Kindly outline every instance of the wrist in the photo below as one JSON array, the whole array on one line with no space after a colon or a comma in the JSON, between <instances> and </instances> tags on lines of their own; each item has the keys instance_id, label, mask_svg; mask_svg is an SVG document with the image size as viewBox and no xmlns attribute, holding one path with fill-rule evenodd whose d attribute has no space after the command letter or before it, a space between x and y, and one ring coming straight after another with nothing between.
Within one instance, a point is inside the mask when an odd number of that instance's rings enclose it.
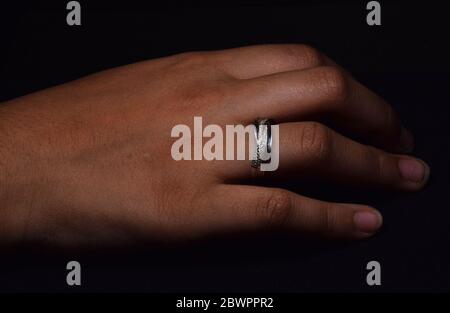
<instances>
[{"instance_id":1,"label":"wrist","mask_svg":"<svg viewBox=\"0 0 450 313\"><path fill-rule=\"evenodd\" d=\"M16 119L8 107L3 104L0 108L0 244L15 243L32 239L32 231L36 226L33 219L42 208L42 201L38 195L41 193L43 183L42 168L37 166L39 162L35 159L36 154L34 153L26 127L18 127L25 124Z\"/></svg>"}]
</instances>

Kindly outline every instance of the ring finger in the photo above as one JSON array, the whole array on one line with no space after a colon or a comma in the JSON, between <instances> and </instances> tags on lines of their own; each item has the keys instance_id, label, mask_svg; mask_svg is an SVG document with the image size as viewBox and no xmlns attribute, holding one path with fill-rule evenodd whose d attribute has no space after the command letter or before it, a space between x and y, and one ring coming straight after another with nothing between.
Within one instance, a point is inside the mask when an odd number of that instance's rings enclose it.
<instances>
[{"instance_id":1,"label":"ring finger","mask_svg":"<svg viewBox=\"0 0 450 313\"><path fill-rule=\"evenodd\" d=\"M396 189L411 190L420 189L426 182L429 172L429 168L423 161L409 156L389 153L371 146L361 144L341 135L333 130L317 122L298 122L294 123L286 123L279 125L279 167L276 171L264 173L272 177L311 177L350 183L356 183ZM243 179L252 177L254 170L247 161L227 161L224 173L225 177L233 179ZM272 146L277 147L276 142Z\"/></svg>"}]
</instances>

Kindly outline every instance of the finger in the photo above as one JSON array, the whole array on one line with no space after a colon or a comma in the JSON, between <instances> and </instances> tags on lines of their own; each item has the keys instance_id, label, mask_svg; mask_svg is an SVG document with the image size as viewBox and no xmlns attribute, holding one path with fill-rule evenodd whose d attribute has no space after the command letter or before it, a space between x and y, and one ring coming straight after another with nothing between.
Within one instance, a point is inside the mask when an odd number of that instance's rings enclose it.
<instances>
[{"instance_id":1,"label":"finger","mask_svg":"<svg viewBox=\"0 0 450 313\"><path fill-rule=\"evenodd\" d=\"M372 208L364 205L332 203L324 202L301 196L286 190L273 188L239 185L219 185L210 192L211 206L215 207L214 214L209 215L207 223L211 229L228 231L239 230L255 230L267 228L279 228L333 238L340 238L359 239L366 238L372 235L381 227L382 221L381 213Z\"/></svg>"},{"instance_id":2,"label":"finger","mask_svg":"<svg viewBox=\"0 0 450 313\"><path fill-rule=\"evenodd\" d=\"M214 52L219 59L222 69L231 75L239 79L247 79L271 74L275 73L316 67L322 65L329 64L329 60L324 55L314 48L305 45L293 44L280 44L278 45L260 45L236 48Z\"/></svg>"},{"instance_id":3,"label":"finger","mask_svg":"<svg viewBox=\"0 0 450 313\"><path fill-rule=\"evenodd\" d=\"M264 173L270 177L280 178L295 177L311 177L346 183L404 190L418 190L426 184L429 176L429 167L421 160L405 155L392 154L370 146L361 144L348 138L317 122L298 122L296 123L287 123L279 125L279 166L276 171ZM249 161L229 161L226 165L223 175L236 179L245 179L254 176L253 169L249 166Z\"/></svg>"},{"instance_id":4,"label":"finger","mask_svg":"<svg viewBox=\"0 0 450 313\"><path fill-rule=\"evenodd\" d=\"M325 66L299 71L285 72L238 82L233 96L240 101L233 101L240 104L230 109L230 118L240 120L246 123L250 123L257 117L265 117L272 118L279 122L321 118L329 120L333 125L344 131L365 139L368 143L397 152L411 151L414 140L407 130L402 127L397 116L392 107L380 97L365 87L358 83L337 67Z\"/></svg>"}]
</instances>

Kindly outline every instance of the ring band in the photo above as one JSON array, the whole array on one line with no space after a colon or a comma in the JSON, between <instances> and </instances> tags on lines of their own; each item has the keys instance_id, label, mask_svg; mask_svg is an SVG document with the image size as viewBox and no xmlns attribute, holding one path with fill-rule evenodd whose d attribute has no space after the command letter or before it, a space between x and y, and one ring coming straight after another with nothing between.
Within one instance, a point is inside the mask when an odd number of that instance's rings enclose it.
<instances>
[{"instance_id":1,"label":"ring band","mask_svg":"<svg viewBox=\"0 0 450 313\"><path fill-rule=\"evenodd\" d=\"M254 124L255 128L254 132L256 144L255 150L254 157L251 162L251 167L259 169L261 164L266 163L270 163L270 155L272 148L272 139L271 126L274 122L273 120L266 118L261 119L257 119Z\"/></svg>"}]
</instances>

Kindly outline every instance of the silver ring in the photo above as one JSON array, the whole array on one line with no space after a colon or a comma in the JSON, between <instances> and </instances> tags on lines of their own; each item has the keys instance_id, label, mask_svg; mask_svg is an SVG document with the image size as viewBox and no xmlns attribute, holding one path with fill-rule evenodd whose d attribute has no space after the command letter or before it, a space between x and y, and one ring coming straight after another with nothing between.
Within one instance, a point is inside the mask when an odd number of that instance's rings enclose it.
<instances>
[{"instance_id":1,"label":"silver ring","mask_svg":"<svg viewBox=\"0 0 450 313\"><path fill-rule=\"evenodd\" d=\"M256 144L254 156L251 163L251 167L259 169L261 164L266 163L270 163L270 154L272 150L272 140L271 125L274 123L272 119L264 118L262 119L257 119L254 124L255 125L254 132Z\"/></svg>"}]
</instances>

